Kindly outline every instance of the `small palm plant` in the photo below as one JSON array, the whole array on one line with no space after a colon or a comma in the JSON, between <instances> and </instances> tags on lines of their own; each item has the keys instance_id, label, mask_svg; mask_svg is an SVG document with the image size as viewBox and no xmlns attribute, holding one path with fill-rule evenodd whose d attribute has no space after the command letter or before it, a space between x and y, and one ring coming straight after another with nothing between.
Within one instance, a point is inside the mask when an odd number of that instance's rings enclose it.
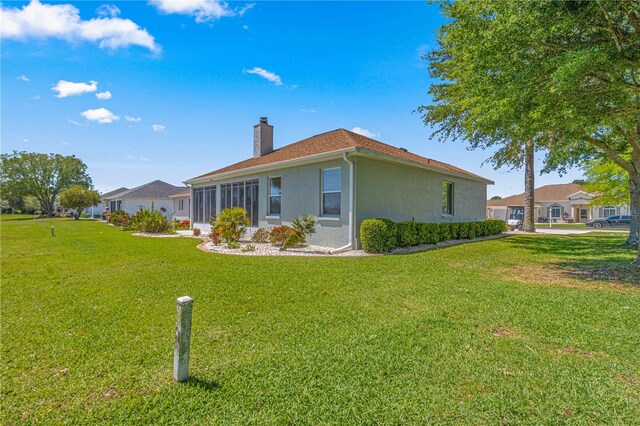
<instances>
[{"instance_id":1,"label":"small palm plant","mask_svg":"<svg viewBox=\"0 0 640 426\"><path fill-rule=\"evenodd\" d=\"M247 228L250 224L250 220L248 219L246 210L240 207L235 207L233 208L227 208L221 211L217 217L215 223L215 229L218 229L223 240L229 248L236 248L239 246L238 242L246 234Z\"/></svg>"},{"instance_id":2,"label":"small palm plant","mask_svg":"<svg viewBox=\"0 0 640 426\"><path fill-rule=\"evenodd\" d=\"M307 236L311 235L316 233L316 228L317 220L312 215L304 214L297 217L291 222L291 226L301 235L303 240L302 243L306 243Z\"/></svg>"}]
</instances>

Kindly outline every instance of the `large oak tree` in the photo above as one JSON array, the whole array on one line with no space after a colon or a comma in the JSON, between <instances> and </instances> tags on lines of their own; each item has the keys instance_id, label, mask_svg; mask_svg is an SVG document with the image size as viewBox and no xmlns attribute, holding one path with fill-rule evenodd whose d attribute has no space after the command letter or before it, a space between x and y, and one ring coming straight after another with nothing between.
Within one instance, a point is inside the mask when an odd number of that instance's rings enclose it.
<instances>
[{"instance_id":1,"label":"large oak tree","mask_svg":"<svg viewBox=\"0 0 640 426\"><path fill-rule=\"evenodd\" d=\"M92 182L86 171L87 167L81 160L74 156L64 156L57 154L48 154L19 152L15 151L10 154L3 154L0 158L1 168L0 175L3 195L14 197L35 196L38 200L44 212L50 216L54 214L56 200L61 191L77 184L90 187Z\"/></svg>"},{"instance_id":2,"label":"large oak tree","mask_svg":"<svg viewBox=\"0 0 640 426\"><path fill-rule=\"evenodd\" d=\"M437 125L442 136L467 139L473 147L498 149L499 158L508 163L521 154L523 141L534 140L539 147L547 148L544 171L561 170L602 153L628 173L632 221L628 243L637 245L640 228L640 34L640 0L558 0L519 2L499 0L440 1L443 12L449 21L440 28L438 48L429 55L431 75L441 81L431 86L433 104L422 109L426 123Z\"/></svg>"}]
</instances>

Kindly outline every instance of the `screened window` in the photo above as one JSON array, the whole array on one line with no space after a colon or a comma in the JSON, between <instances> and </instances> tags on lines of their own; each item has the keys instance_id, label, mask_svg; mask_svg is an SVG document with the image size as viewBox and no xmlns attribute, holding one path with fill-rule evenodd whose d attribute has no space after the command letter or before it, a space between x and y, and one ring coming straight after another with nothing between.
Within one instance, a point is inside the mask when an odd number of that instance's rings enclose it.
<instances>
[{"instance_id":1,"label":"screened window","mask_svg":"<svg viewBox=\"0 0 640 426\"><path fill-rule=\"evenodd\" d=\"M604 207L603 210L603 217L610 217L616 215L616 208L614 207Z\"/></svg>"},{"instance_id":2,"label":"screened window","mask_svg":"<svg viewBox=\"0 0 640 426\"><path fill-rule=\"evenodd\" d=\"M442 182L442 211L443 215L447 215L454 216L454 184L451 182Z\"/></svg>"},{"instance_id":3,"label":"screened window","mask_svg":"<svg viewBox=\"0 0 640 426\"><path fill-rule=\"evenodd\" d=\"M281 177L273 177L269 179L269 187L268 214L274 216L279 216L281 213Z\"/></svg>"},{"instance_id":4,"label":"screened window","mask_svg":"<svg viewBox=\"0 0 640 426\"><path fill-rule=\"evenodd\" d=\"M243 207L247 212L247 216L251 222L251 226L258 226L258 180L252 180L250 181L246 181L230 183L220 185L221 197L221 210L233 207Z\"/></svg>"},{"instance_id":5,"label":"screened window","mask_svg":"<svg viewBox=\"0 0 640 426\"><path fill-rule=\"evenodd\" d=\"M206 186L208 187L193 188L193 219L194 223L210 223L211 219L216 217L216 186ZM183 210L183 200L180 200L180 210Z\"/></svg>"},{"instance_id":6,"label":"screened window","mask_svg":"<svg viewBox=\"0 0 640 426\"><path fill-rule=\"evenodd\" d=\"M341 212L341 168L335 168L333 169L323 169L321 175L321 189L322 215L327 216L339 216Z\"/></svg>"},{"instance_id":7,"label":"screened window","mask_svg":"<svg viewBox=\"0 0 640 426\"><path fill-rule=\"evenodd\" d=\"M559 219L561 216L561 207L559 206L552 206L550 209L550 217L554 219Z\"/></svg>"},{"instance_id":8,"label":"screened window","mask_svg":"<svg viewBox=\"0 0 640 426\"><path fill-rule=\"evenodd\" d=\"M184 201L183 199L179 199L178 202L178 209L179 211L183 211L184 209Z\"/></svg>"}]
</instances>

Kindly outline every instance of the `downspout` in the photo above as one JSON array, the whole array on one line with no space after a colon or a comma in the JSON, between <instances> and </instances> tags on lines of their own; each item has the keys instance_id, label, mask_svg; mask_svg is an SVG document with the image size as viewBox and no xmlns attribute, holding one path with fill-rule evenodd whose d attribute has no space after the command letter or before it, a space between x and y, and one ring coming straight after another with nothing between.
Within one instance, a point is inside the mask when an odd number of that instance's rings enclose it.
<instances>
[{"instance_id":1,"label":"downspout","mask_svg":"<svg viewBox=\"0 0 640 426\"><path fill-rule=\"evenodd\" d=\"M354 200L355 196L354 191L354 165L353 161L349 159L347 154L345 151L342 155L343 159L349 166L349 240L348 244L342 247L335 249L331 251L332 254L339 253L348 250L352 249L353 245L353 241L354 215Z\"/></svg>"}]
</instances>

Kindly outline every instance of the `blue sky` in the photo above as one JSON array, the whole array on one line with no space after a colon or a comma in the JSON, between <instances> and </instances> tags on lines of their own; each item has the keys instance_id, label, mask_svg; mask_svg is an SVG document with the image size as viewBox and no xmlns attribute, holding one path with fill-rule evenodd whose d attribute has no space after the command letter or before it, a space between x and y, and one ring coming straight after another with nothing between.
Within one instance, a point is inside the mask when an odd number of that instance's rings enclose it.
<instances>
[{"instance_id":1,"label":"blue sky","mask_svg":"<svg viewBox=\"0 0 640 426\"><path fill-rule=\"evenodd\" d=\"M106 191L122 186L132 187L158 178L177 185L187 179L246 158L252 155L252 127L260 116L268 116L275 129L276 148L333 128L362 129L377 139L424 156L447 162L494 180L497 185L489 187L489 195L507 195L523 191L523 171L497 170L482 164L489 154L481 151L468 151L463 143L443 143L430 139L431 129L425 127L414 108L429 102L426 62L419 57L434 45L435 34L442 21L437 8L421 2L218 2L214 0L191 0L184 2L155 0L116 2L2 2L1 81L1 123L2 153L17 150L74 154L87 164L96 189ZM561 178L555 174L537 177L537 185L570 181L582 175L576 170Z\"/></svg>"}]
</instances>

